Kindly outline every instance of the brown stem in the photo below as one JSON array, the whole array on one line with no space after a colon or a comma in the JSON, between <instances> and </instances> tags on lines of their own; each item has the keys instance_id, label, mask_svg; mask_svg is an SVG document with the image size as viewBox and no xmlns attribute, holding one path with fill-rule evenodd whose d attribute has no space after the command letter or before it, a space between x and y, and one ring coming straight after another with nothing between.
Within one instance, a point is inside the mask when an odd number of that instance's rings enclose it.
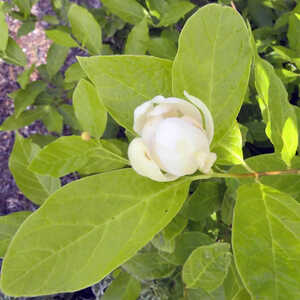
<instances>
[{"instance_id":1,"label":"brown stem","mask_svg":"<svg viewBox=\"0 0 300 300\"><path fill-rule=\"evenodd\" d=\"M192 180L208 179L213 178L254 178L257 182L260 177L267 176L289 175L300 175L300 169L290 169L288 170L268 171L263 172L243 173L214 173L199 175L188 177Z\"/></svg>"},{"instance_id":2,"label":"brown stem","mask_svg":"<svg viewBox=\"0 0 300 300\"><path fill-rule=\"evenodd\" d=\"M227 176L230 177L244 178L251 177L257 178L261 177L266 176L287 175L300 175L300 170L298 169L291 169L289 170L268 171L262 172L248 173L234 174L230 173L226 174L231 176Z\"/></svg>"}]
</instances>

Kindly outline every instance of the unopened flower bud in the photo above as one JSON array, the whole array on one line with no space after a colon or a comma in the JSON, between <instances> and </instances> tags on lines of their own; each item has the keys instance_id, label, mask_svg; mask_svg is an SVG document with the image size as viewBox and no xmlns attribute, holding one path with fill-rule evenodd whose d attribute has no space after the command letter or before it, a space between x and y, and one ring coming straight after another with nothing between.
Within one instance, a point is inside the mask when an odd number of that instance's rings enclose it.
<instances>
[{"instance_id":1,"label":"unopened flower bud","mask_svg":"<svg viewBox=\"0 0 300 300\"><path fill-rule=\"evenodd\" d=\"M213 138L214 130L213 120L210 112L203 102L185 92L185 95L193 104L185 100L177 98L166 98L162 96L157 96L151 100L144 103L136 108L134 114L134 129L140 136L132 141L129 146L128 153L129 159L134 170L141 175L145 176L157 181L171 181L183 176L192 174L198 170L204 173L209 173L213 164L216 160L216 154L210 151L210 145ZM203 122L200 110L203 114L204 118Z\"/></svg>"}]
</instances>

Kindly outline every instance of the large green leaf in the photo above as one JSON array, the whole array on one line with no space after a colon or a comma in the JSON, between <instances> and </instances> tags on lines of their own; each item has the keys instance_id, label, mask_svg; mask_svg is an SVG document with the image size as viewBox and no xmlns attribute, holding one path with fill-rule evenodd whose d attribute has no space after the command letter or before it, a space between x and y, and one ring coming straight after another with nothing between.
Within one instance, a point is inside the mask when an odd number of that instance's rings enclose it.
<instances>
[{"instance_id":1,"label":"large green leaf","mask_svg":"<svg viewBox=\"0 0 300 300\"><path fill-rule=\"evenodd\" d=\"M224 281L224 287L226 298L228 300L251 300L251 297L245 288L242 283L239 275L236 269L234 262L232 262L230 268L229 268L227 276Z\"/></svg>"},{"instance_id":2,"label":"large green leaf","mask_svg":"<svg viewBox=\"0 0 300 300\"><path fill-rule=\"evenodd\" d=\"M224 288L225 287L221 286L211 293L207 293L205 290L201 289L187 289L186 292L187 300L225 300L225 295ZM229 299L232 300L234 299Z\"/></svg>"},{"instance_id":3,"label":"large green leaf","mask_svg":"<svg viewBox=\"0 0 300 300\"><path fill-rule=\"evenodd\" d=\"M75 114L83 130L89 132L92 136L96 138L100 138L104 132L106 127L107 117L107 113L104 107L102 102L99 98L95 87L91 83L84 79L81 79L75 89L73 96L73 103Z\"/></svg>"},{"instance_id":4,"label":"large green leaf","mask_svg":"<svg viewBox=\"0 0 300 300\"><path fill-rule=\"evenodd\" d=\"M53 142L44 147L33 159L29 167L29 169L39 174L46 175L50 175L56 177L60 177L66 175L79 169L85 165L88 159L87 157L87 153L98 145L94 140L84 141L80 136L65 136L59 138Z\"/></svg>"},{"instance_id":5,"label":"large green leaf","mask_svg":"<svg viewBox=\"0 0 300 300\"><path fill-rule=\"evenodd\" d=\"M134 26L129 34L126 42L124 54L138 55L142 55L146 53L148 45L149 39L149 35L148 22L146 16L141 22Z\"/></svg>"},{"instance_id":6,"label":"large green leaf","mask_svg":"<svg viewBox=\"0 0 300 300\"><path fill-rule=\"evenodd\" d=\"M288 194L289 194L298 201L300 202L300 175L290 174L292 175L264 176L260 178L260 182L264 184L272 187ZM276 171L286 170L288 169L285 163L281 160L280 155L272 154L262 154L264 155L255 156L250 158L246 160L247 165L252 169L257 172ZM249 173L243 166L236 166L230 169L230 173ZM300 157L296 156L292 161L291 167L295 169L300 169ZM238 178L239 182L242 184L248 184L253 182L253 178Z\"/></svg>"},{"instance_id":7,"label":"large green leaf","mask_svg":"<svg viewBox=\"0 0 300 300\"><path fill-rule=\"evenodd\" d=\"M169 223L179 211L188 193L189 181L184 179L168 183L159 183L138 175L131 168L98 175L90 176L66 185L48 199L43 206L25 221L11 243L3 262L1 278L1 288L5 294L17 296L31 296L78 290L97 282L131 257Z\"/></svg>"},{"instance_id":8,"label":"large green leaf","mask_svg":"<svg viewBox=\"0 0 300 300\"><path fill-rule=\"evenodd\" d=\"M5 19L5 15L0 5L0 29L1 33L0 38L0 51L5 51L7 45L8 39L8 26Z\"/></svg>"},{"instance_id":9,"label":"large green leaf","mask_svg":"<svg viewBox=\"0 0 300 300\"><path fill-rule=\"evenodd\" d=\"M11 155L9 161L9 168L13 175L17 185L24 195L33 202L40 205L55 191L60 187L60 182L58 179L48 176L41 176L29 170L28 167L33 158L40 150L39 146L33 143L28 139L24 139L18 134L16 134L15 144Z\"/></svg>"},{"instance_id":10,"label":"large green leaf","mask_svg":"<svg viewBox=\"0 0 300 300\"><path fill-rule=\"evenodd\" d=\"M290 47L297 52L298 56L300 55L300 3L298 3L298 4L289 16L289 23L287 35Z\"/></svg>"},{"instance_id":11,"label":"large green leaf","mask_svg":"<svg viewBox=\"0 0 300 300\"><path fill-rule=\"evenodd\" d=\"M143 6L140 4L135 0L102 0L103 5L109 9L112 13L116 15L123 20L127 22L132 24L136 24L140 23L147 13Z\"/></svg>"},{"instance_id":12,"label":"large green leaf","mask_svg":"<svg viewBox=\"0 0 300 300\"><path fill-rule=\"evenodd\" d=\"M216 243L211 245L206 246L202 246L194 250L185 263L183 267L182 276L187 288L191 288L196 289L200 288L204 290L209 293L213 291L220 286L223 282L226 276L231 262L231 258L230 245L226 243Z\"/></svg>"},{"instance_id":13,"label":"large green leaf","mask_svg":"<svg viewBox=\"0 0 300 300\"><path fill-rule=\"evenodd\" d=\"M234 213L232 244L236 263L243 282L255 299L276 300L298 300L300 293L300 235L299 231L300 225L300 205L293 198L286 194L267 186L260 184L248 184L240 187Z\"/></svg>"},{"instance_id":14,"label":"large green leaf","mask_svg":"<svg viewBox=\"0 0 300 300\"><path fill-rule=\"evenodd\" d=\"M241 164L243 161L242 138L241 129L240 131L239 124L235 121L231 130L227 131L226 133L212 149L212 151L216 153L217 155L217 164L226 165L237 164Z\"/></svg>"},{"instance_id":15,"label":"large green leaf","mask_svg":"<svg viewBox=\"0 0 300 300\"><path fill-rule=\"evenodd\" d=\"M134 110L139 105L146 101L150 100L157 95L171 96L171 72L172 62L168 60L148 56L118 55L112 56L102 56L86 58L78 58L81 66L87 74L89 78L93 82L97 89L99 96L110 113L120 124L132 132Z\"/></svg>"},{"instance_id":16,"label":"large green leaf","mask_svg":"<svg viewBox=\"0 0 300 300\"><path fill-rule=\"evenodd\" d=\"M121 272L108 288L105 292L105 293L101 298L101 300L134 300L138 299L141 290L141 286L140 282L126 272Z\"/></svg>"},{"instance_id":17,"label":"large green leaf","mask_svg":"<svg viewBox=\"0 0 300 300\"><path fill-rule=\"evenodd\" d=\"M288 94L283 84L276 74L271 64L264 60L259 58L257 58L255 62L255 83L259 96L259 103L266 126L266 134L270 139L275 148L275 152L281 153L282 158L289 166L293 156L295 155L298 144L298 139L297 120L295 112L288 100Z\"/></svg>"},{"instance_id":18,"label":"large green leaf","mask_svg":"<svg viewBox=\"0 0 300 300\"><path fill-rule=\"evenodd\" d=\"M91 13L86 9L82 7L75 4L72 5L68 12L68 19L71 25L72 31L73 34L78 41L82 43L83 47L86 47L90 53L94 55L101 53L102 43L102 34L100 26Z\"/></svg>"},{"instance_id":19,"label":"large green leaf","mask_svg":"<svg viewBox=\"0 0 300 300\"><path fill-rule=\"evenodd\" d=\"M252 57L252 53L250 48L249 35L248 31L243 19L235 9L215 4L211 4L200 8L186 23L181 33L179 40L179 49L173 65L173 94L183 99L183 92L186 91L190 94L199 98L207 105L213 116L215 128L215 134L212 147L223 138L226 133L232 129L232 125L238 114L247 88Z\"/></svg>"},{"instance_id":20,"label":"large green leaf","mask_svg":"<svg viewBox=\"0 0 300 300\"><path fill-rule=\"evenodd\" d=\"M0 255L1 259L4 256L8 246L12 238L20 226L24 221L31 213L30 211L23 211L21 212L12 213L10 214L5 216L1 216L0 219Z\"/></svg>"},{"instance_id":21,"label":"large green leaf","mask_svg":"<svg viewBox=\"0 0 300 300\"><path fill-rule=\"evenodd\" d=\"M81 174L92 174L104 172L122 168L125 166L130 164L127 158L127 146L129 145L121 140L114 139L106 140L102 139L96 147L90 150L87 154L87 163L81 168L77 171Z\"/></svg>"}]
</instances>

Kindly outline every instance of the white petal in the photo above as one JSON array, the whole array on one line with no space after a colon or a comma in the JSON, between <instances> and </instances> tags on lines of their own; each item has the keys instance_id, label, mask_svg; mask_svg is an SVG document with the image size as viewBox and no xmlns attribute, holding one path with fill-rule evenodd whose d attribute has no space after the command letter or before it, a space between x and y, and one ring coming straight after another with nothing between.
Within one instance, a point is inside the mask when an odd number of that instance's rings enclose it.
<instances>
[{"instance_id":1,"label":"white petal","mask_svg":"<svg viewBox=\"0 0 300 300\"><path fill-rule=\"evenodd\" d=\"M145 145L146 145L148 150L151 152L151 150L153 142L152 142L156 133L158 125L164 119L161 117L154 117L150 119L144 124L144 126L142 130L141 136Z\"/></svg>"},{"instance_id":2,"label":"white petal","mask_svg":"<svg viewBox=\"0 0 300 300\"><path fill-rule=\"evenodd\" d=\"M167 118L160 122L155 135L153 151L158 158L160 166L164 171L177 176L182 176L194 173L199 167L197 156L199 152L209 153L209 143L206 135L203 131L187 121L180 118Z\"/></svg>"},{"instance_id":3,"label":"white petal","mask_svg":"<svg viewBox=\"0 0 300 300\"><path fill-rule=\"evenodd\" d=\"M212 140L214 135L214 125L212 116L209 110L205 104L199 99L191 95L190 95L185 91L184 90L184 95L195 105L203 112L205 119L205 131L206 131L209 142L210 144Z\"/></svg>"},{"instance_id":4,"label":"white petal","mask_svg":"<svg viewBox=\"0 0 300 300\"><path fill-rule=\"evenodd\" d=\"M215 153L211 152L207 153L199 152L201 153L198 153L197 157L199 168L199 169L202 173L207 174L211 172L211 168L212 166L215 162L217 158L217 156Z\"/></svg>"},{"instance_id":5,"label":"white petal","mask_svg":"<svg viewBox=\"0 0 300 300\"><path fill-rule=\"evenodd\" d=\"M147 120L147 116L150 111L154 108L154 105L152 100L150 100L140 105L135 109L134 114L134 124L133 128L135 132L141 135L143 127L144 127L145 123Z\"/></svg>"},{"instance_id":6,"label":"white petal","mask_svg":"<svg viewBox=\"0 0 300 300\"><path fill-rule=\"evenodd\" d=\"M164 182L176 180L179 177L169 174L163 174L157 164L152 160L146 147L141 138L134 138L130 144L128 150L128 155L132 168L139 174L150 178L156 181Z\"/></svg>"},{"instance_id":7,"label":"white petal","mask_svg":"<svg viewBox=\"0 0 300 300\"><path fill-rule=\"evenodd\" d=\"M192 104L185 100L173 97L167 98L159 97L153 99L153 103L160 104L160 105L156 106L152 112L150 113L153 114L160 109L161 104L164 104L164 109L169 103L171 108L173 108L172 111L178 110L177 111L181 112L182 115L188 116L194 119L198 123L202 125L202 118L201 114L197 108ZM168 116L168 115L165 117L173 117L172 115Z\"/></svg>"}]
</instances>

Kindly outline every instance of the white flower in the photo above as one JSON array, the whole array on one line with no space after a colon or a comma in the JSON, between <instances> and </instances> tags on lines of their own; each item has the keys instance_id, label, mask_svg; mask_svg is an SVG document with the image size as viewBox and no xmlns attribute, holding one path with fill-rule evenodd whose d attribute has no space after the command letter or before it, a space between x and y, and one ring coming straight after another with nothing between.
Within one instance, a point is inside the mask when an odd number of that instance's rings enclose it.
<instances>
[{"instance_id":1,"label":"white flower","mask_svg":"<svg viewBox=\"0 0 300 300\"><path fill-rule=\"evenodd\" d=\"M129 146L128 154L131 165L138 174L148 177L156 181L172 181L182 176L192 174L198 170L204 173L209 173L213 164L216 160L216 154L210 151L210 144L213 138L214 130L213 120L210 112L204 103L197 98L190 95L186 92L184 94L193 104L181 99L172 97L167 99L162 96L157 96L137 107L134 113L134 129L140 136L132 141ZM203 124L202 116L199 110L200 109L205 119Z\"/></svg>"}]
</instances>

